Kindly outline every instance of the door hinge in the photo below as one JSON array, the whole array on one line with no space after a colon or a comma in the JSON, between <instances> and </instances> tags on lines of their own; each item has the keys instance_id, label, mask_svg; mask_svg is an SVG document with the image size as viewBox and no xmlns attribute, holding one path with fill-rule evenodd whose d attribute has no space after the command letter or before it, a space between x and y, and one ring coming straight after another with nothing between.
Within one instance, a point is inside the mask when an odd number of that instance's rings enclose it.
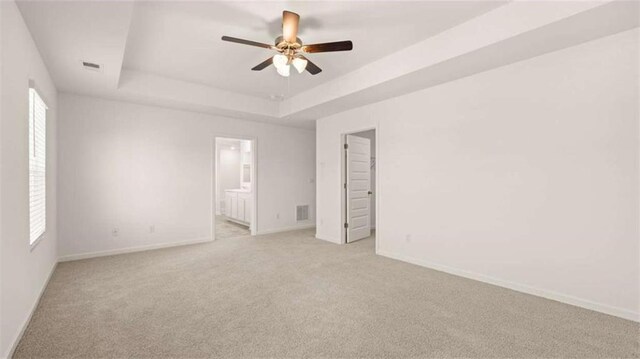
<instances>
[{"instance_id":1,"label":"door hinge","mask_svg":"<svg viewBox=\"0 0 640 359\"><path fill-rule=\"evenodd\" d=\"M345 143L344 145L344 149L348 149L349 145Z\"/></svg>"},{"instance_id":2,"label":"door hinge","mask_svg":"<svg viewBox=\"0 0 640 359\"><path fill-rule=\"evenodd\" d=\"M344 228L348 228L348 223L344 223Z\"/></svg>"},{"instance_id":3,"label":"door hinge","mask_svg":"<svg viewBox=\"0 0 640 359\"><path fill-rule=\"evenodd\" d=\"M344 189L347 189L347 185L348 184L344 183Z\"/></svg>"}]
</instances>

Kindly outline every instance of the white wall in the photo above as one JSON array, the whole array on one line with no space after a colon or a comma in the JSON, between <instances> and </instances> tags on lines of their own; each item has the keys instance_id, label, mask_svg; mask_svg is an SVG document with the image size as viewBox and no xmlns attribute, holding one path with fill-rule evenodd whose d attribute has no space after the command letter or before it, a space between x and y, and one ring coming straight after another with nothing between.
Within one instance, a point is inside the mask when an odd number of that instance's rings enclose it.
<instances>
[{"instance_id":1,"label":"white wall","mask_svg":"<svg viewBox=\"0 0 640 359\"><path fill-rule=\"evenodd\" d=\"M195 113L66 94L59 95L60 118L59 129L59 243L59 252L63 259L74 258L81 254L121 250L125 248L158 246L179 242L211 239L214 136L253 136L257 138L258 180L258 233L315 224L315 217L305 223L295 223L295 206L302 203L315 207L315 135L312 131ZM119 229L118 237L112 235L113 227ZM150 233L150 226L155 226L155 233Z\"/></svg>"},{"instance_id":2,"label":"white wall","mask_svg":"<svg viewBox=\"0 0 640 359\"><path fill-rule=\"evenodd\" d=\"M338 243L340 236L340 193L341 134L378 125L378 253L385 255L637 320L639 309L639 236L638 49L639 32L635 29L435 87L321 119L317 124L317 237Z\"/></svg>"},{"instance_id":3,"label":"white wall","mask_svg":"<svg viewBox=\"0 0 640 359\"><path fill-rule=\"evenodd\" d=\"M56 145L57 93L52 81L18 9L13 1L0 1L1 60L2 68L0 76L1 100L0 152L1 156L0 183L1 209L0 248L0 357L8 357L26 323L57 261L56 214ZM46 233L36 247L31 250L29 239L28 115L29 105L28 92L30 80L34 81L36 88L49 107L47 114L47 214Z\"/></svg>"}]
</instances>

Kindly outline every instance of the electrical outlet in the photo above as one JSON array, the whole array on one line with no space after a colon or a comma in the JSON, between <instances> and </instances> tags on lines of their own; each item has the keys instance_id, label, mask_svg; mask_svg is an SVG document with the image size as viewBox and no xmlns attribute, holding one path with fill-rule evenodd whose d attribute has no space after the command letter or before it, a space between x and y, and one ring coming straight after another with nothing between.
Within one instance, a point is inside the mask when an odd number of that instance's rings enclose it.
<instances>
[{"instance_id":1,"label":"electrical outlet","mask_svg":"<svg viewBox=\"0 0 640 359\"><path fill-rule=\"evenodd\" d=\"M280 214L278 213L276 213L276 219L280 219Z\"/></svg>"},{"instance_id":2,"label":"electrical outlet","mask_svg":"<svg viewBox=\"0 0 640 359\"><path fill-rule=\"evenodd\" d=\"M411 234L407 234L405 240L407 243L411 242Z\"/></svg>"},{"instance_id":3,"label":"electrical outlet","mask_svg":"<svg viewBox=\"0 0 640 359\"><path fill-rule=\"evenodd\" d=\"M119 234L119 229L117 228L113 228L112 231L112 236L117 237Z\"/></svg>"},{"instance_id":4,"label":"electrical outlet","mask_svg":"<svg viewBox=\"0 0 640 359\"><path fill-rule=\"evenodd\" d=\"M155 231L155 226L153 225L152 224L149 228L149 233L154 233Z\"/></svg>"}]
</instances>

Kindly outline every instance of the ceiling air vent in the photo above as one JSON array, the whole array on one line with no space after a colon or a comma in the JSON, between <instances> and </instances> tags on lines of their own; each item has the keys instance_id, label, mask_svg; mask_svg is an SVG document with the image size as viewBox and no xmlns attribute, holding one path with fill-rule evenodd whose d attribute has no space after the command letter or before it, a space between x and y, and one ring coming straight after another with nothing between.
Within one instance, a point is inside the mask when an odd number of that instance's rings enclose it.
<instances>
[{"instance_id":1,"label":"ceiling air vent","mask_svg":"<svg viewBox=\"0 0 640 359\"><path fill-rule=\"evenodd\" d=\"M88 70L100 72L101 71L101 67L99 64L88 62L82 61L82 64L84 68Z\"/></svg>"},{"instance_id":2,"label":"ceiling air vent","mask_svg":"<svg viewBox=\"0 0 640 359\"><path fill-rule=\"evenodd\" d=\"M304 221L309 219L309 205L298 205L296 208L296 220L299 221Z\"/></svg>"}]
</instances>

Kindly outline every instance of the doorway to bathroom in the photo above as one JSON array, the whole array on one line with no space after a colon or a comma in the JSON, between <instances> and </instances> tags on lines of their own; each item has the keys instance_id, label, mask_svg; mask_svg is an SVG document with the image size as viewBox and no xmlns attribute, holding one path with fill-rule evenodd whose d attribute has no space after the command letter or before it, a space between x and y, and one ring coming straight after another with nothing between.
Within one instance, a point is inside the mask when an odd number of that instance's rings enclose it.
<instances>
[{"instance_id":1,"label":"doorway to bathroom","mask_svg":"<svg viewBox=\"0 0 640 359\"><path fill-rule=\"evenodd\" d=\"M214 210L213 227L215 239L240 238L255 234L256 222L256 201L255 140L247 138L223 137L215 137L214 199Z\"/></svg>"}]
</instances>

